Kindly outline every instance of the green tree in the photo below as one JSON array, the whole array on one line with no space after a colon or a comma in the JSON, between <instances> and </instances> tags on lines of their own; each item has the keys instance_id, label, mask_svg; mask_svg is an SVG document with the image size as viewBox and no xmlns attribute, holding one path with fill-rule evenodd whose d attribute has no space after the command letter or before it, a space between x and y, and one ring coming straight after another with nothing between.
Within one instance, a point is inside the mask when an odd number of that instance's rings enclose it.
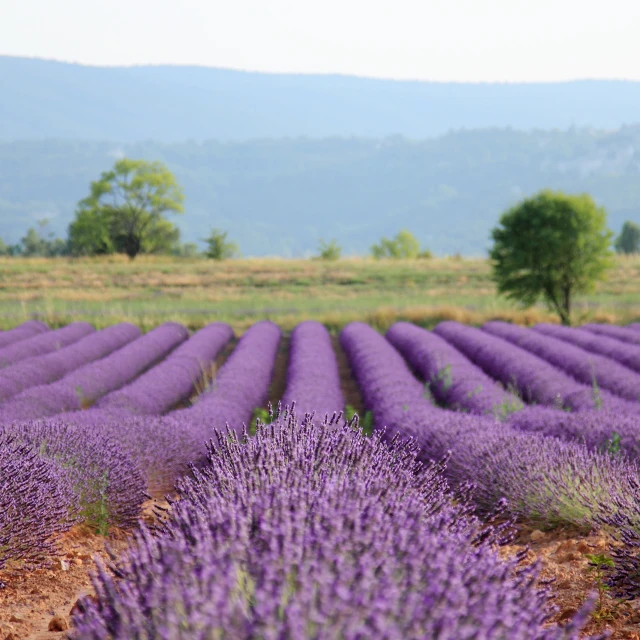
<instances>
[{"instance_id":1,"label":"green tree","mask_svg":"<svg viewBox=\"0 0 640 640\"><path fill-rule=\"evenodd\" d=\"M335 239L334 239L329 242L327 242L321 238L318 245L318 258L322 260L332 261L339 260L341 256L342 250Z\"/></svg>"},{"instance_id":2,"label":"green tree","mask_svg":"<svg viewBox=\"0 0 640 640\"><path fill-rule=\"evenodd\" d=\"M11 255L11 251L10 246L6 244L2 238L0 238L0 256L6 256Z\"/></svg>"},{"instance_id":3,"label":"green tree","mask_svg":"<svg viewBox=\"0 0 640 640\"><path fill-rule=\"evenodd\" d=\"M621 231L614 244L615 249L618 253L629 254L636 254L640 252L640 225L630 221L625 221Z\"/></svg>"},{"instance_id":4,"label":"green tree","mask_svg":"<svg viewBox=\"0 0 640 640\"><path fill-rule=\"evenodd\" d=\"M371 253L374 258L379 259L383 259L387 258L394 259L404 259L427 258L431 257L431 253L426 249L421 251L419 242L415 236L407 230L401 230L391 239L383 237L378 244L374 244L371 248Z\"/></svg>"},{"instance_id":5,"label":"green tree","mask_svg":"<svg viewBox=\"0 0 640 640\"><path fill-rule=\"evenodd\" d=\"M20 240L20 254L26 257L51 257L60 255L64 255L67 251L67 244L64 240L57 238L53 232L46 232L49 222L48 218L37 220L38 229L32 227L28 229L26 235Z\"/></svg>"},{"instance_id":6,"label":"green tree","mask_svg":"<svg viewBox=\"0 0 640 640\"><path fill-rule=\"evenodd\" d=\"M203 240L207 243L207 249L205 253L206 257L216 260L223 260L235 257L238 255L238 247L235 243L227 241L228 232L216 229L212 229L210 235Z\"/></svg>"},{"instance_id":7,"label":"green tree","mask_svg":"<svg viewBox=\"0 0 640 640\"><path fill-rule=\"evenodd\" d=\"M184 195L174 176L163 163L128 159L117 160L112 170L101 173L100 179L90 184L90 196L79 202L74 222L70 225L69 234L71 250L76 254L87 254L121 252L133 259L139 253L154 253L170 251L175 245L179 237L179 230L163 216L169 213L182 214Z\"/></svg>"},{"instance_id":8,"label":"green tree","mask_svg":"<svg viewBox=\"0 0 640 640\"><path fill-rule=\"evenodd\" d=\"M587 195L567 195L563 193L544 190L518 204L504 213L491 233L494 243L490 253L494 279L500 294L531 307L541 295L552 310L558 313L563 324L570 324L571 307L574 295L590 291L611 265L611 253L610 248L612 233L606 226L606 212Z\"/></svg>"}]
</instances>

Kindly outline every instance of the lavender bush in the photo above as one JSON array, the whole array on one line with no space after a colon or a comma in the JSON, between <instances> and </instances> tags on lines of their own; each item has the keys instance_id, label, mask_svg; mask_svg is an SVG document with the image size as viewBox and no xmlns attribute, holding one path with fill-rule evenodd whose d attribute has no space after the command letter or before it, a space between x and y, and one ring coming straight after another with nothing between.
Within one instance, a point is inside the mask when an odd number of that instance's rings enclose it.
<instances>
[{"instance_id":1,"label":"lavender bush","mask_svg":"<svg viewBox=\"0 0 640 640\"><path fill-rule=\"evenodd\" d=\"M398 350L421 379L427 381L428 388L438 402L451 408L462 410L481 415L492 415L503 417L522 408L523 404L517 397L509 393L442 338L410 323L398 322L388 330L386 336L393 346Z\"/></svg>"},{"instance_id":2,"label":"lavender bush","mask_svg":"<svg viewBox=\"0 0 640 640\"><path fill-rule=\"evenodd\" d=\"M228 324L216 322L204 327L176 349L163 361L123 388L112 392L105 396L96 403L96 408L107 410L124 410L130 414L145 415L162 414L188 398L210 364L234 335Z\"/></svg>"},{"instance_id":3,"label":"lavender bush","mask_svg":"<svg viewBox=\"0 0 640 640\"><path fill-rule=\"evenodd\" d=\"M526 328L502 322L488 322L481 329L506 340L534 354L564 371L580 382L599 388L603 388L634 403L640 399L640 375L619 363L609 358L588 352L576 346L551 336L544 335Z\"/></svg>"},{"instance_id":4,"label":"lavender bush","mask_svg":"<svg viewBox=\"0 0 640 640\"><path fill-rule=\"evenodd\" d=\"M49 327L43 322L31 320L24 323L13 329L0 333L0 349L10 345L21 340L49 331Z\"/></svg>"},{"instance_id":5,"label":"lavender bush","mask_svg":"<svg viewBox=\"0 0 640 640\"><path fill-rule=\"evenodd\" d=\"M40 457L36 451L0 429L0 570L10 561L19 561L28 566L36 564L48 555L55 553L57 539L75 523L74 513L77 509L77 503L70 482L53 461Z\"/></svg>"},{"instance_id":6,"label":"lavender bush","mask_svg":"<svg viewBox=\"0 0 640 640\"><path fill-rule=\"evenodd\" d=\"M79 410L89 406L102 395L120 387L160 359L188 337L187 329L178 323L168 322L133 341L140 332L131 325L112 327L114 335L105 336L100 340L101 332L86 339L103 346L103 351L112 352L108 356L74 370L56 383L34 387L22 392L0 407L0 419L23 420L49 416L68 411ZM114 342L119 337L119 346ZM116 335L116 327L121 327ZM113 350L117 345L122 348ZM64 349L58 353L63 355Z\"/></svg>"},{"instance_id":7,"label":"lavender bush","mask_svg":"<svg viewBox=\"0 0 640 640\"><path fill-rule=\"evenodd\" d=\"M515 572L516 560L502 562L493 547L499 536L484 528L463 506L453 507L436 465L416 465L415 452L410 446L384 447L378 437L366 438L350 428L298 422L286 418L267 427L259 426L255 438L240 443L234 432L222 433L205 469L181 485L182 500L173 506L171 517L157 538L143 528L130 552L113 568L116 580L103 568L94 579L97 602L85 599L75 620L78 636L83 639L166 638L187 637L194 640L228 637L240 639L265 638L327 639L387 638L518 638L525 639L577 638L589 614L584 608L567 627L545 626L550 612L546 593L535 587L536 568Z\"/></svg>"},{"instance_id":8,"label":"lavender bush","mask_svg":"<svg viewBox=\"0 0 640 640\"><path fill-rule=\"evenodd\" d=\"M8 367L27 358L52 352L73 343L96 330L87 322L74 322L61 329L45 332L8 345L0 349L0 368Z\"/></svg>"},{"instance_id":9,"label":"lavender bush","mask_svg":"<svg viewBox=\"0 0 640 640\"><path fill-rule=\"evenodd\" d=\"M70 486L77 497L76 502L80 506L82 518L103 534L110 525L129 527L136 525L142 503L146 499L144 476L135 461L107 434L97 430L80 429L58 421L25 422L2 426L0 432L11 438L16 442L33 448L41 457L53 461L58 468L58 476L65 479L66 486ZM58 507L53 501L47 504L54 512Z\"/></svg>"},{"instance_id":10,"label":"lavender bush","mask_svg":"<svg viewBox=\"0 0 640 640\"><path fill-rule=\"evenodd\" d=\"M504 384L516 388L526 402L554 406L558 408L569 408L577 411L598 408L631 408L625 401L599 389L580 384L544 360L502 339L475 328L451 321L445 321L436 326L433 330L462 352L487 373Z\"/></svg>"},{"instance_id":11,"label":"lavender bush","mask_svg":"<svg viewBox=\"0 0 640 640\"><path fill-rule=\"evenodd\" d=\"M640 346L627 343L600 334L598 335L585 330L543 323L533 326L534 330L545 335L551 336L580 347L587 351L605 356L614 360L637 372L640 372Z\"/></svg>"},{"instance_id":12,"label":"lavender bush","mask_svg":"<svg viewBox=\"0 0 640 640\"><path fill-rule=\"evenodd\" d=\"M337 359L333 350L329 333L323 325L314 321L306 321L296 326L291 335L286 389L282 401L286 406L296 402L296 411L302 416L316 412L319 418L344 410L344 399L341 388Z\"/></svg>"},{"instance_id":13,"label":"lavender bush","mask_svg":"<svg viewBox=\"0 0 640 640\"><path fill-rule=\"evenodd\" d=\"M66 347L45 355L30 357L0 372L0 403L31 387L35 387L34 391L35 395L31 395L29 401L22 403L23 411L19 411L20 403L11 410L11 403L6 402L0 406L0 422L20 418L38 417L47 413L39 411L38 394L46 395L47 384L84 365L102 357L130 342L140 335L140 331L132 324L122 323L91 334ZM57 394L62 391L58 387Z\"/></svg>"}]
</instances>

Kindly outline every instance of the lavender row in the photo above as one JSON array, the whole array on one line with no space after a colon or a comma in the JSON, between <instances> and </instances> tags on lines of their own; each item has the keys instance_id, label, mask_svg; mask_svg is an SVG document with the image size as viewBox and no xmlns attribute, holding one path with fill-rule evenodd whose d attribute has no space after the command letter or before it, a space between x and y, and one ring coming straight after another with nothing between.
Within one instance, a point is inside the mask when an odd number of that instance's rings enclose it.
<instances>
[{"instance_id":1,"label":"lavender row","mask_svg":"<svg viewBox=\"0 0 640 640\"><path fill-rule=\"evenodd\" d=\"M119 328L121 336L120 347L108 356L79 368L53 384L37 386L24 391L0 407L0 420L23 420L49 416L68 411L75 411L91 405L96 399L112 390L117 389L159 360L188 337L187 329L178 323L169 322L162 325L136 340L130 341L140 332L130 325L117 325L111 329ZM113 335L105 337L105 343L109 338L113 342ZM98 338L100 334L91 337Z\"/></svg>"},{"instance_id":2,"label":"lavender row","mask_svg":"<svg viewBox=\"0 0 640 640\"><path fill-rule=\"evenodd\" d=\"M606 392L582 385L547 362L519 347L486 332L451 321L445 321L436 326L434 331L458 349L493 378L499 380L509 388L514 386L526 402L546 405L561 408L566 407L577 411L605 407L630 409L626 402Z\"/></svg>"},{"instance_id":3,"label":"lavender row","mask_svg":"<svg viewBox=\"0 0 640 640\"><path fill-rule=\"evenodd\" d=\"M44 323L32 320L24 323L13 329L0 333L0 349L1 349L14 343L34 336L49 331L49 327Z\"/></svg>"},{"instance_id":4,"label":"lavender row","mask_svg":"<svg viewBox=\"0 0 640 640\"><path fill-rule=\"evenodd\" d=\"M341 412L344 408L344 398L342 393L337 360L331 342L331 337L323 325L314 321L307 321L297 325L291 335L286 387L282 402L286 405L296 404L296 411L302 416L315 412L319 417L330 416L335 412Z\"/></svg>"},{"instance_id":5,"label":"lavender row","mask_svg":"<svg viewBox=\"0 0 640 640\"><path fill-rule=\"evenodd\" d=\"M132 324L122 323L88 335L66 347L44 355L27 358L0 372L0 402L6 401L0 407L0 422L25 417L38 417L47 413L40 413L36 405L29 411L23 414L11 411L8 399L31 387L38 390L36 394L47 389L47 384L88 363L103 357L130 342L140 335L139 329Z\"/></svg>"},{"instance_id":6,"label":"lavender row","mask_svg":"<svg viewBox=\"0 0 640 640\"><path fill-rule=\"evenodd\" d=\"M206 376L210 365L233 336L233 330L225 323L212 323L199 331L178 347L164 360L123 388L106 395L95 404L96 409L111 410L122 410L132 415L160 415L188 398L199 380Z\"/></svg>"},{"instance_id":7,"label":"lavender row","mask_svg":"<svg viewBox=\"0 0 640 640\"><path fill-rule=\"evenodd\" d=\"M554 337L582 348L587 351L611 358L635 371L640 373L640 346L622 342L616 339L601 335L597 335L585 330L549 324L543 323L533 326L534 330L548 336Z\"/></svg>"},{"instance_id":8,"label":"lavender row","mask_svg":"<svg viewBox=\"0 0 640 640\"><path fill-rule=\"evenodd\" d=\"M85 322L74 322L61 329L45 332L9 345L0 350L0 368L8 367L28 358L47 354L73 343L95 331L91 325Z\"/></svg>"},{"instance_id":9,"label":"lavender row","mask_svg":"<svg viewBox=\"0 0 640 640\"><path fill-rule=\"evenodd\" d=\"M508 392L441 337L405 321L393 325L387 332L386 336L393 346L399 351L419 377L427 382L429 390L438 402L452 409L468 411L475 414L501 417L521 408L523 403L516 397Z\"/></svg>"},{"instance_id":10,"label":"lavender row","mask_svg":"<svg viewBox=\"0 0 640 640\"><path fill-rule=\"evenodd\" d=\"M120 408L92 408L86 411L61 414L58 418L88 431L99 431L112 437L135 459L146 475L149 491L155 495L161 495L172 488L178 476L188 471L189 463L204 459L205 443L214 435L214 429L224 429L227 424L238 433L242 433L243 425L248 425L255 408L264 404L267 395L281 333L277 325L265 320L252 326L242 337L214 380L210 390L200 395L196 403L188 408L171 412L162 417L146 416L132 416Z\"/></svg>"},{"instance_id":11,"label":"lavender row","mask_svg":"<svg viewBox=\"0 0 640 640\"><path fill-rule=\"evenodd\" d=\"M626 342L632 343L637 345L640 344L640 334L632 329L613 325L597 324L594 323L581 326L580 329L611 338L614 338Z\"/></svg>"},{"instance_id":12,"label":"lavender row","mask_svg":"<svg viewBox=\"0 0 640 640\"><path fill-rule=\"evenodd\" d=\"M589 615L586 606L566 628L547 625L549 596L536 585L537 569L516 570L517 560L503 562L492 545L500 540L499 532L486 533L465 505L454 506L436 466L418 467L413 449L396 445L389 449L345 426L336 428L288 419L258 429L255 437L242 444L222 433L206 467L180 486L181 499L173 505L169 520L157 537L144 528L136 535L134 545L114 570L119 580L103 567L94 581L96 598L83 600L74 621L79 637L89 640L141 638L290 638L323 640L369 638L520 638L524 640L577 639Z\"/></svg>"},{"instance_id":13,"label":"lavender row","mask_svg":"<svg viewBox=\"0 0 640 640\"><path fill-rule=\"evenodd\" d=\"M603 388L619 396L636 403L640 400L640 375L619 363L606 357L591 353L564 341L523 327L496 321L487 323L481 329L508 341L532 353L569 374L578 381L596 388Z\"/></svg>"},{"instance_id":14,"label":"lavender row","mask_svg":"<svg viewBox=\"0 0 640 640\"><path fill-rule=\"evenodd\" d=\"M638 479L638 469L633 463L602 453L589 451L583 445L533 433L519 432L508 425L486 417L448 411L436 408L421 396L422 386L413 376L401 357L388 342L365 324L353 323L342 329L341 340L360 388L367 408L373 412L375 429L383 430L385 440L412 438L420 448L421 460L438 460L449 450L452 455L447 465L447 477L458 487L472 482L475 486L474 499L479 509L490 512L506 498L511 515L550 526L558 524L595 525L600 514L608 512L608 506L600 504L604 495L615 502L617 496L624 496Z\"/></svg>"}]
</instances>

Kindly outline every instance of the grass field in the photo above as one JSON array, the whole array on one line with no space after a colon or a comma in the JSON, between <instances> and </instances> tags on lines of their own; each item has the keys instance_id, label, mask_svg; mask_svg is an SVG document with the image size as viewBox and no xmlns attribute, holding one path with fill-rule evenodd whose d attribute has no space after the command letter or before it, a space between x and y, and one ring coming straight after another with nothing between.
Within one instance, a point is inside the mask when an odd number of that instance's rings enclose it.
<instances>
[{"instance_id":1,"label":"grass field","mask_svg":"<svg viewBox=\"0 0 640 640\"><path fill-rule=\"evenodd\" d=\"M86 259L0 258L0 329L8 329L30 318L41 318L53 327L84 319L99 327L127 320L147 330L171 319L195 329L215 320L227 321L239 333L259 319L270 318L286 331L305 319L318 319L334 332L352 320L363 320L382 330L402 318L429 328L445 318L477 325L491 319L509 320L523 324L557 320L542 303L526 311L498 296L490 277L490 264L484 259L441 258L410 261L377 261L365 258L326 262L309 260L249 259L218 262L196 259L143 256L132 262L122 255L104 258ZM593 293L576 299L574 322L591 320L621 323L640 320L640 257L618 257L607 281L600 284Z\"/></svg>"}]
</instances>

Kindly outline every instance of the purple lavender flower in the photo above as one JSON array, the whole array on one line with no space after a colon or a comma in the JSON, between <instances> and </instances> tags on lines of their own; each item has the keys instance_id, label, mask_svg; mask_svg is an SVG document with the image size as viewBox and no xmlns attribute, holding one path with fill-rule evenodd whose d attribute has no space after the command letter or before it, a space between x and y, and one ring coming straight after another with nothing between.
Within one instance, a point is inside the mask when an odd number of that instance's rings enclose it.
<instances>
[{"instance_id":1,"label":"purple lavender flower","mask_svg":"<svg viewBox=\"0 0 640 640\"><path fill-rule=\"evenodd\" d=\"M603 388L619 396L636 403L640 398L640 375L619 363L609 358L588 352L578 347L551 336L544 335L523 327L497 321L486 323L481 329L508 341L534 354L564 371L580 382L599 388Z\"/></svg>"},{"instance_id":2,"label":"purple lavender flower","mask_svg":"<svg viewBox=\"0 0 640 640\"><path fill-rule=\"evenodd\" d=\"M289 360L287 371L287 385L282 401L286 405L296 404L296 411L301 415L316 412L319 418L344 410L344 399L340 385L340 379L337 360L331 342L330 335L324 326L314 321L307 321L297 325L291 334Z\"/></svg>"},{"instance_id":3,"label":"purple lavender flower","mask_svg":"<svg viewBox=\"0 0 640 640\"><path fill-rule=\"evenodd\" d=\"M163 361L123 388L110 393L98 401L95 405L97 409L110 410L121 409L131 414L144 415L162 414L187 399L209 365L234 335L228 324L216 322L204 327L176 349Z\"/></svg>"},{"instance_id":4,"label":"purple lavender flower","mask_svg":"<svg viewBox=\"0 0 640 640\"><path fill-rule=\"evenodd\" d=\"M270 426L259 426L255 437L240 443L234 431L221 434L205 469L181 485L182 499L173 505L169 521L155 538L146 528L136 534L133 549L113 567L116 579L104 569L93 579L98 601L85 600L74 620L80 639L163 637L216 638L313 638L317 640L372 638L514 638L543 640L577 638L590 613L586 607L567 628L546 625L550 611L547 594L536 587L537 567L514 572L517 560L502 562L494 548L500 533L486 532L464 505L453 507L437 465L416 465L415 450L406 445L383 446L378 436L367 438L347 426L323 425L309 421L301 424L286 415Z\"/></svg>"},{"instance_id":5,"label":"purple lavender flower","mask_svg":"<svg viewBox=\"0 0 640 640\"><path fill-rule=\"evenodd\" d=\"M57 539L75 523L74 513L78 507L70 482L53 461L41 457L31 448L0 429L0 570L10 561L18 561L32 565L38 563L47 555L55 553Z\"/></svg>"},{"instance_id":6,"label":"purple lavender flower","mask_svg":"<svg viewBox=\"0 0 640 640\"><path fill-rule=\"evenodd\" d=\"M522 408L522 401L508 392L458 351L438 335L406 322L397 322L387 332L386 337L403 356L421 379L427 381L428 388L438 402L450 408L468 411L477 414L503 416Z\"/></svg>"},{"instance_id":7,"label":"purple lavender flower","mask_svg":"<svg viewBox=\"0 0 640 640\"><path fill-rule=\"evenodd\" d=\"M57 355L74 370L59 381L52 384L36 386L24 391L0 407L0 418L7 420L23 420L49 416L67 411L79 410L90 405L102 395L120 387L156 362L188 337L187 329L178 323L168 322L133 341L140 331L131 325L117 325L98 333L85 339L89 351L85 353L80 342L67 348L74 350L68 359L63 349ZM78 368L72 366L83 360L87 363L87 356L96 355L97 348L107 356Z\"/></svg>"},{"instance_id":8,"label":"purple lavender flower","mask_svg":"<svg viewBox=\"0 0 640 640\"><path fill-rule=\"evenodd\" d=\"M575 380L540 358L502 339L475 328L451 321L441 323L434 328L434 332L443 337L487 373L509 387L515 388L527 402L543 404L560 408L567 407L577 411L598 408L623 408L630 411L630 405L623 400L601 390L579 384Z\"/></svg>"},{"instance_id":9,"label":"purple lavender flower","mask_svg":"<svg viewBox=\"0 0 640 640\"><path fill-rule=\"evenodd\" d=\"M0 349L19 341L49 331L49 327L45 324L39 321L32 320L24 323L13 329L0 333Z\"/></svg>"},{"instance_id":10,"label":"purple lavender flower","mask_svg":"<svg viewBox=\"0 0 640 640\"><path fill-rule=\"evenodd\" d=\"M24 404L22 411L14 407L13 411L9 410L11 403L6 402L0 406L0 421L9 421L13 419L37 417L45 414L44 408L40 413L38 402L38 391L46 396L47 384L88 363L103 357L133 340L140 335L140 331L133 324L121 323L89 335L68 346L42 356L34 356L23 360L12 366L0 371L0 403L31 387L35 387L34 392ZM53 396L55 397L62 391L59 387Z\"/></svg>"},{"instance_id":11,"label":"purple lavender flower","mask_svg":"<svg viewBox=\"0 0 640 640\"><path fill-rule=\"evenodd\" d=\"M75 322L57 330L45 332L10 344L0 349L0 368L8 367L27 358L52 352L75 342L96 330L87 322Z\"/></svg>"}]
</instances>

